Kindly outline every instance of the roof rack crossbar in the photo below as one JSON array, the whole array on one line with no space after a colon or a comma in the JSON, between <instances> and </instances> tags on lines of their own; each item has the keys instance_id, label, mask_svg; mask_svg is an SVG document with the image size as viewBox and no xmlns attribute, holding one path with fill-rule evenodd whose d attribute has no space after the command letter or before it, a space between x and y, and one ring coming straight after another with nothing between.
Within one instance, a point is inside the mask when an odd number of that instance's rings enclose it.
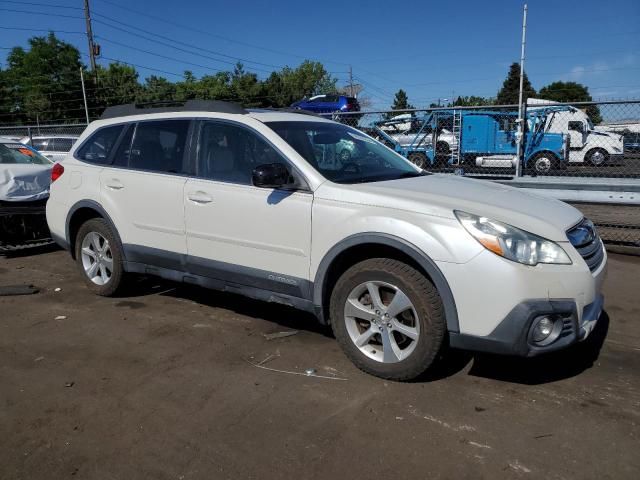
<instances>
[{"instance_id":1,"label":"roof rack crossbar","mask_svg":"<svg viewBox=\"0 0 640 480\"><path fill-rule=\"evenodd\" d=\"M234 114L246 114L247 112L243 107L236 103L213 100L189 100L185 101L164 101L127 104L107 107L100 118L106 119L150 113L186 112L190 111L223 113Z\"/></svg>"}]
</instances>

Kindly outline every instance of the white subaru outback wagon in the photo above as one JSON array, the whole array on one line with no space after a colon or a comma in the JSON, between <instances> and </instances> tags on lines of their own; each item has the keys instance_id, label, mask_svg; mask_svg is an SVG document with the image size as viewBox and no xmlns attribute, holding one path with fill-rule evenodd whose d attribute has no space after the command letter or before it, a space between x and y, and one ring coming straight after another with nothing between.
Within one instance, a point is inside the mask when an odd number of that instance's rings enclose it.
<instances>
[{"instance_id":1,"label":"white subaru outback wagon","mask_svg":"<svg viewBox=\"0 0 640 480\"><path fill-rule=\"evenodd\" d=\"M236 293L313 312L322 323L329 324L345 354L362 370L386 379L409 380L426 371L444 346L522 356L531 356L566 347L587 337L602 312L603 298L600 292L606 269L606 251L591 222L567 204L489 182L427 173L375 140L353 128L315 116L275 111L250 111L226 102L190 101L181 105L147 108L132 105L112 107L88 127L62 163L54 165L46 219L58 244L70 250L88 287L99 295L115 295L129 273L141 273ZM354 154L346 161L340 158L337 145L352 144Z\"/></svg>"}]
</instances>

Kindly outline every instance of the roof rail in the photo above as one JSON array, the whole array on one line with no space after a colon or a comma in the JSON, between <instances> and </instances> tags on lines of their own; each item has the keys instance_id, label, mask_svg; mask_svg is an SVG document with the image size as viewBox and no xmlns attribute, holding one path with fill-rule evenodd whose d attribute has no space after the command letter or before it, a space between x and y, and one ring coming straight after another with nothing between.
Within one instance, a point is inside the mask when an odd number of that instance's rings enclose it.
<instances>
[{"instance_id":1,"label":"roof rail","mask_svg":"<svg viewBox=\"0 0 640 480\"><path fill-rule=\"evenodd\" d=\"M230 102L211 100L189 100L185 101L164 101L144 103L128 104L107 107L100 118L106 119L150 113L181 112L193 111L238 114L245 114L248 112L238 104Z\"/></svg>"},{"instance_id":2,"label":"roof rail","mask_svg":"<svg viewBox=\"0 0 640 480\"><path fill-rule=\"evenodd\" d=\"M283 108L278 108L266 109L268 110L281 112L288 113L294 113L313 116L319 117L323 117L323 115L307 110L289 107L285 107Z\"/></svg>"}]
</instances>

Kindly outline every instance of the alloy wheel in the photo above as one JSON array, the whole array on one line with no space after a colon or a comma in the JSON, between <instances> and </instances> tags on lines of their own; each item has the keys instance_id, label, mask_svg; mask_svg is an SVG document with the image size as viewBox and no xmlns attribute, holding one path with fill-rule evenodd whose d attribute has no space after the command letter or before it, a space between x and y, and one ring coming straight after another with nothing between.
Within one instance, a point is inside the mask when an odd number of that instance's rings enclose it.
<instances>
[{"instance_id":1,"label":"alloy wheel","mask_svg":"<svg viewBox=\"0 0 640 480\"><path fill-rule=\"evenodd\" d=\"M97 232L89 232L83 239L81 247L81 257L82 263L85 273L90 280L97 285L106 285L110 280L113 273L114 263L111 247L108 240L104 236Z\"/></svg>"},{"instance_id":2,"label":"alloy wheel","mask_svg":"<svg viewBox=\"0 0 640 480\"><path fill-rule=\"evenodd\" d=\"M361 284L354 288L348 296L344 308L344 318L348 334L355 346L366 356L381 363L396 363L409 357L416 347L420 334L420 324L416 310L410 299L399 287L382 281L369 281Z\"/></svg>"}]
</instances>

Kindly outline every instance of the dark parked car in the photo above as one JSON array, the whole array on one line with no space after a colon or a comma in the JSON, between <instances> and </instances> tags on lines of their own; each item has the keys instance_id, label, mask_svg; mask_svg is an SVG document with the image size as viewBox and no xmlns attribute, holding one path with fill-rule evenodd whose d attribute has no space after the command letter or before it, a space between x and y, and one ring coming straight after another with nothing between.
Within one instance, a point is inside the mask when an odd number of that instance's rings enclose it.
<instances>
[{"instance_id":1,"label":"dark parked car","mask_svg":"<svg viewBox=\"0 0 640 480\"><path fill-rule=\"evenodd\" d=\"M297 109L318 113L349 112L356 112L360 111L360 106L356 98L342 95L318 95L310 98L301 100L292 104L291 107Z\"/></svg>"},{"instance_id":2,"label":"dark parked car","mask_svg":"<svg viewBox=\"0 0 640 480\"><path fill-rule=\"evenodd\" d=\"M623 136L624 146L624 150L625 154L637 156L640 155L640 132L625 132Z\"/></svg>"}]
</instances>

